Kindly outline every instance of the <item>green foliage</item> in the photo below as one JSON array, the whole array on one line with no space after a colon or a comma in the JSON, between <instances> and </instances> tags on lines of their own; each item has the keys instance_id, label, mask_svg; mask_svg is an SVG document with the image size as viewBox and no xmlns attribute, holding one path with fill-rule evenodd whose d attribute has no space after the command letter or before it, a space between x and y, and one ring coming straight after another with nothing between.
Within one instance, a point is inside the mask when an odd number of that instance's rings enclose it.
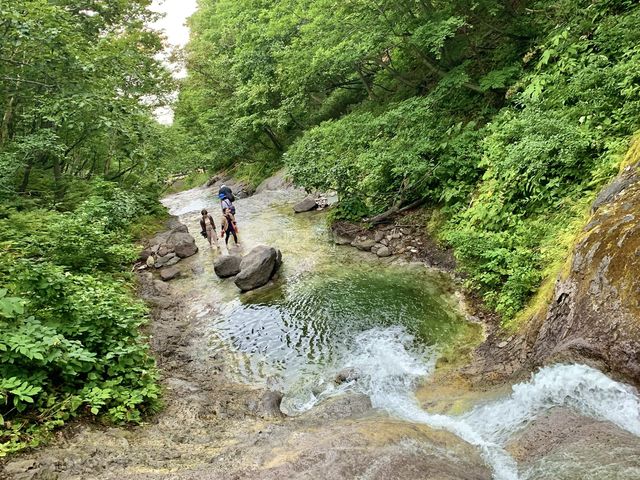
<instances>
[{"instance_id":1,"label":"green foliage","mask_svg":"<svg viewBox=\"0 0 640 480\"><path fill-rule=\"evenodd\" d=\"M43 199L42 204L47 206L55 202L64 207L64 196L71 183L100 176L132 185L139 182L141 175L154 176L167 161L166 153L155 147L163 141L163 130L152 117L154 109L166 103L172 84L169 73L157 57L163 46L160 35L146 27L156 17L149 9L149 0L133 0L126 2L77 2L66 0L14 0L0 5L0 146L0 171L4 174L0 186L0 198L11 198L16 192ZM38 177L46 178L50 184L32 183Z\"/></svg>"},{"instance_id":2,"label":"green foliage","mask_svg":"<svg viewBox=\"0 0 640 480\"><path fill-rule=\"evenodd\" d=\"M405 204L422 199L441 212L439 238L453 246L470 285L507 319L518 313L560 255L557 239L565 236L566 226L581 218L590 198L613 176L631 135L640 127L640 8L636 1L556 1L510 2L480 1L424 2L300 0L274 1L204 0L192 21L193 35L187 51L189 74L181 88L176 119L212 168L241 164L277 166L282 159L296 182L310 189L335 189L341 199L331 218L353 220L380 213L394 204Z\"/></svg>"},{"instance_id":3,"label":"green foliage","mask_svg":"<svg viewBox=\"0 0 640 480\"><path fill-rule=\"evenodd\" d=\"M132 295L129 277L121 272L127 269L135 255L128 229L145 209L146 196L123 190L111 183L99 181L93 184L92 193L72 212L61 213L43 210L5 211L0 220L0 279L0 328L3 332L0 342L0 455L38 443L46 432L73 416L83 414L99 415L112 422L140 421L143 415L157 407L159 394L154 363L140 329L147 319L146 307Z\"/></svg>"},{"instance_id":4,"label":"green foliage","mask_svg":"<svg viewBox=\"0 0 640 480\"><path fill-rule=\"evenodd\" d=\"M146 308L133 298L128 266L135 256L131 235L134 223L163 215L157 197L167 172L178 157L175 151L187 152L183 142L173 142L177 134L153 120L153 110L165 104L174 84L158 56L163 47L161 36L148 27L156 17L148 0L112 1L16 0L0 3L0 285L0 435L0 455L38 444L48 432L73 416L88 413L116 422L139 421L142 415L157 405L158 391L155 368L139 329L146 319Z\"/></svg>"}]
</instances>

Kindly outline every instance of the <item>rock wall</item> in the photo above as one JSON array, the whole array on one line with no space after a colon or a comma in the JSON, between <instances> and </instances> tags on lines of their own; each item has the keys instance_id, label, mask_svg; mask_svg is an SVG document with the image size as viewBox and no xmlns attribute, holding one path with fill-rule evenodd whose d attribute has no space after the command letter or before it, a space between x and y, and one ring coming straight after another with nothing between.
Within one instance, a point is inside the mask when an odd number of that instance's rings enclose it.
<instances>
[{"instance_id":1,"label":"rock wall","mask_svg":"<svg viewBox=\"0 0 640 480\"><path fill-rule=\"evenodd\" d=\"M602 191L592 206L592 214L577 241L567 270L557 279L550 303L539 311L527 322L522 331L507 338L502 329L496 329L476 352L478 361L467 373L486 379L500 380L507 376L524 375L537 366L562 361L588 363L624 381L640 386L640 140L637 140L629 153L624 171Z\"/></svg>"},{"instance_id":2,"label":"rock wall","mask_svg":"<svg viewBox=\"0 0 640 480\"><path fill-rule=\"evenodd\" d=\"M583 235L575 247L570 270L565 278L558 279L552 301L546 311L540 313L533 318L526 336L531 359L536 363L580 357L596 363L600 367L618 374L640 386L640 177L636 166L631 166L600 194L593 207L593 215L585 227Z\"/></svg>"}]
</instances>

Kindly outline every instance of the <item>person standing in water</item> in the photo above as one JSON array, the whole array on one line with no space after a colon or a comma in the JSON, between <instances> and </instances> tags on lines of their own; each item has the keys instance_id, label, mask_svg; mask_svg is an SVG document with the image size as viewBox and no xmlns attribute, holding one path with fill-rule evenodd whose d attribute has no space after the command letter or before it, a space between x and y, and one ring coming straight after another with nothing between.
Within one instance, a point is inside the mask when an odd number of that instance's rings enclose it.
<instances>
[{"instance_id":1,"label":"person standing in water","mask_svg":"<svg viewBox=\"0 0 640 480\"><path fill-rule=\"evenodd\" d=\"M223 209L223 215L221 223L221 233L220 238L226 235L225 244L228 246L229 237L232 235L237 246L238 242L238 238L237 236L238 230L234 215L229 207Z\"/></svg>"},{"instance_id":2,"label":"person standing in water","mask_svg":"<svg viewBox=\"0 0 640 480\"><path fill-rule=\"evenodd\" d=\"M217 241L217 232L214 221L211 215L207 212L206 208L201 211L202 218L201 216L200 222L201 230L202 228L201 234L206 237L212 249L214 246L214 241L216 247L219 248Z\"/></svg>"},{"instance_id":3,"label":"person standing in water","mask_svg":"<svg viewBox=\"0 0 640 480\"><path fill-rule=\"evenodd\" d=\"M223 194L221 193L220 192L219 197L221 201L221 209L224 215L225 208L230 210L232 215L235 215L235 208L233 205L232 201L227 197Z\"/></svg>"},{"instance_id":4,"label":"person standing in water","mask_svg":"<svg viewBox=\"0 0 640 480\"><path fill-rule=\"evenodd\" d=\"M222 184L219 190L218 195L222 194L233 203L235 200L232 190L227 186L224 184Z\"/></svg>"}]
</instances>

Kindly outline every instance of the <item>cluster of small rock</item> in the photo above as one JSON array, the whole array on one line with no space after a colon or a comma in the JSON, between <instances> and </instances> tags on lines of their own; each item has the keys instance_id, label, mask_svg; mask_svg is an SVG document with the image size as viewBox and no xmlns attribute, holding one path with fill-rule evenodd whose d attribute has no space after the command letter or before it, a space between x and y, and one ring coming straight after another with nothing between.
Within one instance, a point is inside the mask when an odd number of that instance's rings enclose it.
<instances>
[{"instance_id":1,"label":"cluster of small rock","mask_svg":"<svg viewBox=\"0 0 640 480\"><path fill-rule=\"evenodd\" d=\"M253 248L246 256L242 257L235 255L223 255L217 258L214 263L214 270L218 277L223 278L235 277L234 282L239 289L244 292L258 288L266 284L271 280L278 270L282 262L282 254L278 248L260 245Z\"/></svg>"},{"instance_id":2,"label":"cluster of small rock","mask_svg":"<svg viewBox=\"0 0 640 480\"><path fill-rule=\"evenodd\" d=\"M375 254L379 257L388 257L392 255L407 254L418 254L422 245L422 241L412 237L413 232L412 228L401 228L393 226L387 226L373 232L360 233L353 238L349 235L342 234L334 232L334 240L337 245L350 245L364 251L369 251Z\"/></svg>"},{"instance_id":3,"label":"cluster of small rock","mask_svg":"<svg viewBox=\"0 0 640 480\"><path fill-rule=\"evenodd\" d=\"M182 224L176 219L171 219L168 224L169 230L159 234L152 238L149 242L149 246L140 253L139 260L144 263L138 269L151 268L160 269L160 275L163 280L169 280L179 276L180 272L177 268L172 267L182 259L194 255L198 250L194 237L190 235L186 226Z\"/></svg>"}]
</instances>

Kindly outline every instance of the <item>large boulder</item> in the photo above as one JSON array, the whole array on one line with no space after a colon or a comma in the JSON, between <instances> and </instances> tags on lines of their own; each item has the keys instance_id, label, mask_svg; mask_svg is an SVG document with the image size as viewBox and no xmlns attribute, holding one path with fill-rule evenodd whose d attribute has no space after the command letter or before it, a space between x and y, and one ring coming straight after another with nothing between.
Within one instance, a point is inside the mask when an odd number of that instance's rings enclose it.
<instances>
[{"instance_id":1,"label":"large boulder","mask_svg":"<svg viewBox=\"0 0 640 480\"><path fill-rule=\"evenodd\" d=\"M195 239L188 233L182 231L172 232L166 244L172 247L176 255L181 258L185 258L193 255L199 250L195 243Z\"/></svg>"},{"instance_id":2,"label":"large boulder","mask_svg":"<svg viewBox=\"0 0 640 480\"><path fill-rule=\"evenodd\" d=\"M625 170L600 196L593 208L595 212L585 225L583 232L577 237L572 256L558 276L553 291L548 294L548 302L535 310L518 334L507 337L493 333L478 350L476 355L483 361L474 363L484 378L500 379L504 376L555 362L587 363L640 387L640 294L640 141L634 143L636 159L633 165ZM480 378L477 372L471 371L475 378Z\"/></svg>"},{"instance_id":3,"label":"large boulder","mask_svg":"<svg viewBox=\"0 0 640 480\"><path fill-rule=\"evenodd\" d=\"M222 255L217 258L214 263L214 270L217 276L221 278L227 278L236 275L240 272L240 266L242 259L240 256L234 255Z\"/></svg>"},{"instance_id":4,"label":"large boulder","mask_svg":"<svg viewBox=\"0 0 640 480\"><path fill-rule=\"evenodd\" d=\"M300 202L295 204L293 208L295 213L300 213L310 211L316 209L317 205L314 196L308 196Z\"/></svg>"},{"instance_id":5,"label":"large boulder","mask_svg":"<svg viewBox=\"0 0 640 480\"><path fill-rule=\"evenodd\" d=\"M286 177L285 169L282 169L272 176L264 180L256 189L256 193L260 193L264 191L271 191L282 190L292 185L291 183Z\"/></svg>"},{"instance_id":6,"label":"large boulder","mask_svg":"<svg viewBox=\"0 0 640 480\"><path fill-rule=\"evenodd\" d=\"M248 291L257 288L266 284L278 269L281 263L281 255L280 251L272 247L261 245L252 249L242 260L240 264L240 271L237 275L234 282L242 291Z\"/></svg>"},{"instance_id":7,"label":"large boulder","mask_svg":"<svg viewBox=\"0 0 640 480\"><path fill-rule=\"evenodd\" d=\"M194 255L198 250L194 239L189 233L187 227L176 218L171 218L166 225L171 229L158 234L152 238L149 242L150 247L141 253L140 257L148 257L154 255L157 264L158 257L166 257L170 254L174 253L178 258L185 258Z\"/></svg>"}]
</instances>

